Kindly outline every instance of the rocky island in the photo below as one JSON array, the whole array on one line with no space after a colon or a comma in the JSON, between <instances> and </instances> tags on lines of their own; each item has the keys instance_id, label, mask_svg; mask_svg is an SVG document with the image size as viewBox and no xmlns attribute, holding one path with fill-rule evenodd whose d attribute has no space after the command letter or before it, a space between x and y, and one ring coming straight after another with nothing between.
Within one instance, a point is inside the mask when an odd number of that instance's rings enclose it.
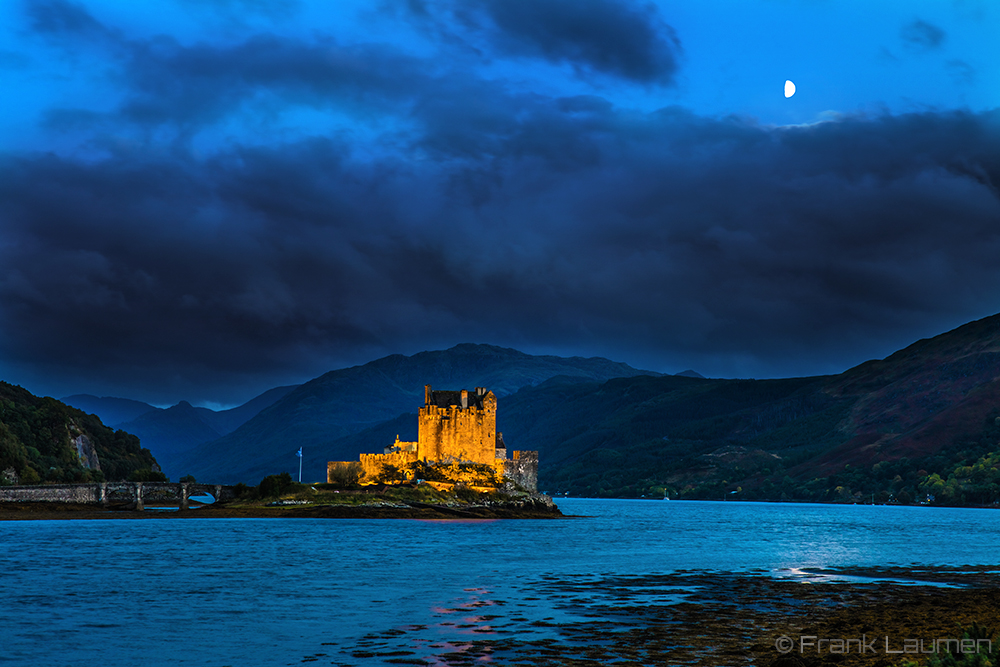
<instances>
[{"instance_id":1,"label":"rocky island","mask_svg":"<svg viewBox=\"0 0 1000 667\"><path fill-rule=\"evenodd\" d=\"M420 409L418 442L396 442L379 454L362 454L357 462L329 462L326 484L296 484L289 473L265 477L258 487L197 484L193 479L178 482L103 482L20 487L10 486L0 489L0 520L71 518L278 518L283 517L312 518L504 519L509 518L551 518L563 516L549 497L537 491L538 456L536 451L514 451L508 460L501 433L496 431L496 395L481 386L472 391L433 391L429 385L425 386L425 405Z\"/></svg>"}]
</instances>

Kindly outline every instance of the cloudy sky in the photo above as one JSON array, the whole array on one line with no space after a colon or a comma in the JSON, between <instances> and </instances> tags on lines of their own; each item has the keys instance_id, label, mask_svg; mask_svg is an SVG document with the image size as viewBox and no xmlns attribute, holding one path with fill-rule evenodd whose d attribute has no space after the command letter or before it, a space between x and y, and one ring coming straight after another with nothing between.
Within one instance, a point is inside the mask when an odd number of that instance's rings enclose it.
<instances>
[{"instance_id":1,"label":"cloudy sky","mask_svg":"<svg viewBox=\"0 0 1000 667\"><path fill-rule=\"evenodd\" d=\"M987 0L661 0L11 0L0 5L0 377L40 394L96 393L169 404L181 399L210 405L239 403L268 388L387 355L483 341L536 353L602 356L669 373L691 368L710 376L769 377L835 372L1000 309L1000 6ZM798 86L790 99L782 93L786 78Z\"/></svg>"}]
</instances>

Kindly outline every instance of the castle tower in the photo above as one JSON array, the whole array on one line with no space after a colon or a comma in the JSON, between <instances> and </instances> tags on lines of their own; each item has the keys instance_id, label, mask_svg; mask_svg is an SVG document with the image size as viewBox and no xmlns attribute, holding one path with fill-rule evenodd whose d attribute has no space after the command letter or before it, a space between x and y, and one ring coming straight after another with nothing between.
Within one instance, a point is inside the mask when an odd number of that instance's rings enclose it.
<instances>
[{"instance_id":1,"label":"castle tower","mask_svg":"<svg viewBox=\"0 0 1000 667\"><path fill-rule=\"evenodd\" d=\"M497 401L494 393L478 386L473 393L465 389L457 391L433 391L430 385L425 385L425 405L418 410L418 458L428 461L467 461L492 464L496 455L496 415Z\"/></svg>"}]
</instances>

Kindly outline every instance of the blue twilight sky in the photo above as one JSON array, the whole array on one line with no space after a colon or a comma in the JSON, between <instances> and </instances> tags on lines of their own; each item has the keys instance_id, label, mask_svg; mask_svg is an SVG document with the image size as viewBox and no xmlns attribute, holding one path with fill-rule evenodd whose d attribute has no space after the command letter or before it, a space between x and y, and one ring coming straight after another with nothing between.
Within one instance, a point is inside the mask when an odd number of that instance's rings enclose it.
<instances>
[{"instance_id":1,"label":"blue twilight sky","mask_svg":"<svg viewBox=\"0 0 1000 667\"><path fill-rule=\"evenodd\" d=\"M769 0L658 2L611 0L13 0L0 4L0 377L38 393L119 395L156 402L236 403L272 387L387 355L482 341L537 353L607 357L667 373L693 368L709 376L769 377L835 372L1000 309L1000 6L986 0L887 1ZM782 94L786 78L798 87L791 99Z\"/></svg>"}]
</instances>

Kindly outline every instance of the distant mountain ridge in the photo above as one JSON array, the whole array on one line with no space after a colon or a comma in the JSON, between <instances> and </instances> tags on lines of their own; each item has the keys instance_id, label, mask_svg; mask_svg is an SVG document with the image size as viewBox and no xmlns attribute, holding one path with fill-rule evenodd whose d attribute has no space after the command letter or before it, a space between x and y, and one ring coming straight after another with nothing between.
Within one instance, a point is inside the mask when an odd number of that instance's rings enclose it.
<instances>
[{"instance_id":1,"label":"distant mountain ridge","mask_svg":"<svg viewBox=\"0 0 1000 667\"><path fill-rule=\"evenodd\" d=\"M358 449L345 450L344 442L359 443L343 439L417 409L423 402L424 384L445 388L487 387L500 397L558 375L599 382L610 378L659 373L638 370L626 364L599 358L536 356L508 348L482 344L459 344L447 350L423 352L410 356L392 355L358 366L332 371L300 386L228 435L192 449L180 459L179 468L196 476L227 482L253 482L262 463L287 457L289 471L298 465L293 453L303 446L305 479L325 479L325 462L343 457L356 458ZM367 442L362 451L381 452L391 441Z\"/></svg>"},{"instance_id":2,"label":"distant mountain ridge","mask_svg":"<svg viewBox=\"0 0 1000 667\"><path fill-rule=\"evenodd\" d=\"M78 394L58 399L62 402L90 414L96 414L104 424L110 427L130 421L148 412L159 409L147 403L130 399L113 397L99 397L87 394Z\"/></svg>"},{"instance_id":3,"label":"distant mountain ridge","mask_svg":"<svg viewBox=\"0 0 1000 667\"><path fill-rule=\"evenodd\" d=\"M176 479L185 474L176 467L177 459L185 452L200 444L219 438L223 434L208 424L203 412L212 412L203 408L196 408L186 401L181 402L167 409L158 409L144 414L129 422L119 425L123 429L138 436L143 444L155 452L162 469L169 478Z\"/></svg>"},{"instance_id":4,"label":"distant mountain ridge","mask_svg":"<svg viewBox=\"0 0 1000 667\"><path fill-rule=\"evenodd\" d=\"M63 402L96 415L105 423L139 437L143 445L155 453L159 464L168 477L176 479L186 473L177 467L181 455L198 445L215 440L231 432L298 386L290 385L271 389L241 405L227 410L217 411L193 406L185 400L165 409L129 399L83 395L66 397Z\"/></svg>"}]
</instances>

